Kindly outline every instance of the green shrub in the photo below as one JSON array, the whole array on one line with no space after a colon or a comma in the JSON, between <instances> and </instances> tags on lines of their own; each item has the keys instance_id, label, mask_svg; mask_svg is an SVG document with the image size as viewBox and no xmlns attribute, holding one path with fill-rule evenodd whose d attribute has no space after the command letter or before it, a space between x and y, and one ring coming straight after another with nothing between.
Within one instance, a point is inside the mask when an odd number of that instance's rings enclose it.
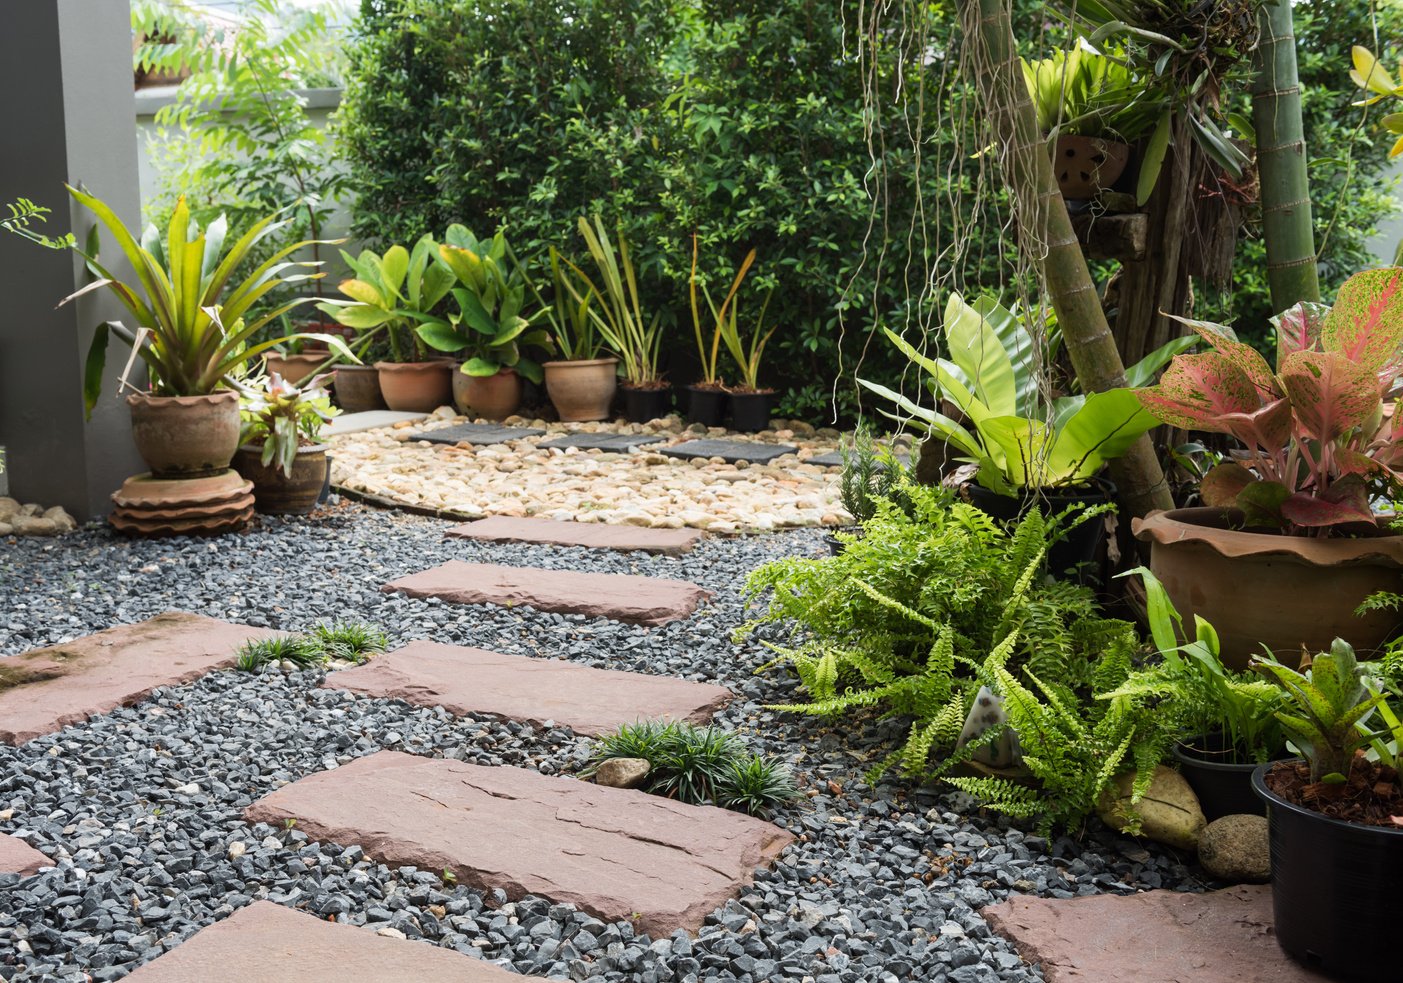
<instances>
[{"instance_id":1,"label":"green shrub","mask_svg":"<svg viewBox=\"0 0 1403 983\"><path fill-rule=\"evenodd\" d=\"M648 792L692 804L712 804L765 818L776 807L799 795L789 769L782 763L751 754L740 735L711 726L704 728L674 722L638 721L600 738L584 775L589 778L604 760L623 758L647 759L651 767L643 787Z\"/></svg>"},{"instance_id":2,"label":"green shrub","mask_svg":"<svg viewBox=\"0 0 1403 983\"><path fill-rule=\"evenodd\" d=\"M361 664L387 647L388 637L380 627L362 622L347 620L339 620L331 624L319 624L307 633L287 634L272 638L251 640L240 647L235 667L245 672L255 672L266 665L286 661L293 663L300 669L310 669L323 665L330 659L338 659Z\"/></svg>"},{"instance_id":3,"label":"green shrub","mask_svg":"<svg viewBox=\"0 0 1403 983\"><path fill-rule=\"evenodd\" d=\"M312 636L329 657L359 664L366 662L374 655L384 652L388 645L388 636L380 627L363 622L347 620L339 620L331 624L319 624L312 629Z\"/></svg>"},{"instance_id":4,"label":"green shrub","mask_svg":"<svg viewBox=\"0 0 1403 983\"><path fill-rule=\"evenodd\" d=\"M314 640L303 635L291 634L271 638L257 639L247 642L240 648L235 665L237 669L248 672L254 672L266 665L288 660L300 669L309 669L324 664L326 657L325 651Z\"/></svg>"}]
</instances>

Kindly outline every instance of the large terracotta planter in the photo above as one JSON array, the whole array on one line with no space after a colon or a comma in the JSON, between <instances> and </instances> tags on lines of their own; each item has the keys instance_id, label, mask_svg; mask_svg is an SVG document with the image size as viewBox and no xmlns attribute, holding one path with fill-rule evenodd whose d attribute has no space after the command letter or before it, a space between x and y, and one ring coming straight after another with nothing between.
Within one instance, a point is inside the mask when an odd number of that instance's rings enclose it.
<instances>
[{"instance_id":1,"label":"large terracotta planter","mask_svg":"<svg viewBox=\"0 0 1403 983\"><path fill-rule=\"evenodd\" d=\"M378 370L372 366L353 365L349 366L337 366L334 371L334 391L337 404L347 413L362 412L385 409L386 405L381 393Z\"/></svg>"},{"instance_id":2,"label":"large terracotta planter","mask_svg":"<svg viewBox=\"0 0 1403 983\"><path fill-rule=\"evenodd\" d=\"M501 369L496 374L487 377L471 376L455 368L452 377L452 388L454 403L459 412L466 416L498 421L515 414L520 407L522 399L522 382L520 377L513 369Z\"/></svg>"},{"instance_id":3,"label":"large terracotta planter","mask_svg":"<svg viewBox=\"0 0 1403 983\"><path fill-rule=\"evenodd\" d=\"M238 393L230 390L202 396L155 396L136 394L128 396L127 401L131 414L133 439L141 456L157 478L184 478L216 474L227 469L239 444L240 422Z\"/></svg>"},{"instance_id":4,"label":"large terracotta planter","mask_svg":"<svg viewBox=\"0 0 1403 983\"><path fill-rule=\"evenodd\" d=\"M297 354L280 354L272 351L265 356L265 368L270 375L275 372L285 381L295 386L300 386L314 375L333 357L330 350L326 351Z\"/></svg>"},{"instance_id":5,"label":"large terracotta planter","mask_svg":"<svg viewBox=\"0 0 1403 983\"><path fill-rule=\"evenodd\" d=\"M1130 156L1130 146L1118 141L1075 135L1064 135L1057 138L1054 154L1054 170L1062 197L1075 200L1087 200L1110 188L1125 170Z\"/></svg>"},{"instance_id":6,"label":"large terracotta planter","mask_svg":"<svg viewBox=\"0 0 1403 983\"><path fill-rule=\"evenodd\" d=\"M1137 538L1152 544L1150 569L1161 580L1186 624L1192 625L1195 614L1212 624L1218 633L1224 664L1242 670L1252 656L1263 653L1263 645L1293 665L1303 646L1311 652L1327 651L1336 636L1350 642L1361 656L1368 656L1394 636L1403 618L1397 611L1381 610L1358 617L1353 613L1360 603L1378 591L1399 591L1403 560L1403 536L1381 535L1356 538L1314 538L1240 530L1240 515L1218 508L1192 508L1153 513L1131 524Z\"/></svg>"},{"instance_id":7,"label":"large terracotta planter","mask_svg":"<svg viewBox=\"0 0 1403 983\"><path fill-rule=\"evenodd\" d=\"M440 361L411 363L375 363L382 395L390 410L430 413L442 406L452 405L453 398L451 378L454 368L452 362Z\"/></svg>"},{"instance_id":8,"label":"large terracotta planter","mask_svg":"<svg viewBox=\"0 0 1403 983\"><path fill-rule=\"evenodd\" d=\"M232 462L238 473L252 483L256 511L266 514L283 514L306 515L315 508L328 476L329 462L326 456L327 445L313 445L299 448L290 477L275 465L264 466L261 460L263 444L250 444L239 447Z\"/></svg>"},{"instance_id":9,"label":"large terracotta planter","mask_svg":"<svg viewBox=\"0 0 1403 983\"><path fill-rule=\"evenodd\" d=\"M585 422L609 419L609 409L617 387L617 358L599 359L571 361L555 361L544 363L545 383L551 400L562 422Z\"/></svg>"}]
</instances>

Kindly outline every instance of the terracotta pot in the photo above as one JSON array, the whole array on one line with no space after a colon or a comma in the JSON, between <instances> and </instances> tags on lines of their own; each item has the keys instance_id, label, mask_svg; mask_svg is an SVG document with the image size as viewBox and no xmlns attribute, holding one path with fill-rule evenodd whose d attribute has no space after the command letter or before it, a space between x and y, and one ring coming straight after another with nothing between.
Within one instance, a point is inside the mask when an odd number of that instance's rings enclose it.
<instances>
[{"instance_id":1,"label":"terracotta pot","mask_svg":"<svg viewBox=\"0 0 1403 983\"><path fill-rule=\"evenodd\" d=\"M185 478L216 474L227 469L239 444L240 423L238 394L230 389L203 396L154 396L138 394L128 396L127 401L131 414L133 439L140 455L156 477Z\"/></svg>"},{"instance_id":2,"label":"terracotta pot","mask_svg":"<svg viewBox=\"0 0 1403 983\"><path fill-rule=\"evenodd\" d=\"M460 413L466 416L498 421L515 414L520 407L522 399L522 379L513 369L502 369L492 376L486 377L471 376L456 368L452 376L452 387L454 403Z\"/></svg>"},{"instance_id":3,"label":"terracotta pot","mask_svg":"<svg viewBox=\"0 0 1403 983\"><path fill-rule=\"evenodd\" d=\"M609 419L609 408L617 387L616 357L590 360L544 362L545 384L551 400L562 422L585 422Z\"/></svg>"},{"instance_id":4,"label":"terracotta pot","mask_svg":"<svg viewBox=\"0 0 1403 983\"><path fill-rule=\"evenodd\" d=\"M454 367L450 361L430 361L411 363L375 363L382 395L390 410L430 413L442 406L452 405L453 398L451 378Z\"/></svg>"},{"instance_id":5,"label":"terracotta pot","mask_svg":"<svg viewBox=\"0 0 1403 983\"><path fill-rule=\"evenodd\" d=\"M334 371L334 391L337 404L347 413L362 412L385 409L386 405L381 393L378 370L372 366L353 366L337 366Z\"/></svg>"},{"instance_id":6,"label":"terracotta pot","mask_svg":"<svg viewBox=\"0 0 1403 983\"><path fill-rule=\"evenodd\" d=\"M299 386L318 372L332 356L331 351L322 351L299 354L282 354L271 352L265 355L265 369L270 375L275 372L284 380L295 386Z\"/></svg>"},{"instance_id":7,"label":"terracotta pot","mask_svg":"<svg viewBox=\"0 0 1403 983\"><path fill-rule=\"evenodd\" d=\"M1395 636L1403 615L1383 609L1357 618L1353 611L1367 598L1380 590L1397 591L1403 562L1403 536L1382 535L1359 538L1318 538L1242 531L1240 514L1209 507L1156 512L1131 522L1136 538L1152 544L1150 568L1163 583L1186 625L1198 614L1214 626L1220 639L1223 663L1239 670L1265 646L1293 665L1303 647L1312 652L1327 651L1334 637L1344 638L1365 658Z\"/></svg>"},{"instance_id":8,"label":"terracotta pot","mask_svg":"<svg viewBox=\"0 0 1403 983\"><path fill-rule=\"evenodd\" d=\"M299 447L290 478L275 465L263 466L261 459L263 447L262 443L244 445L238 448L233 461L235 470L254 485L255 510L261 513L304 515L310 513L316 506L329 474L329 462L326 456L327 445Z\"/></svg>"},{"instance_id":9,"label":"terracotta pot","mask_svg":"<svg viewBox=\"0 0 1403 983\"><path fill-rule=\"evenodd\" d=\"M1054 153L1054 168L1060 190L1064 198L1082 200L1094 198L1099 192L1109 189L1122 174L1129 160L1130 147L1122 142L1100 138L1072 135L1058 136Z\"/></svg>"}]
</instances>

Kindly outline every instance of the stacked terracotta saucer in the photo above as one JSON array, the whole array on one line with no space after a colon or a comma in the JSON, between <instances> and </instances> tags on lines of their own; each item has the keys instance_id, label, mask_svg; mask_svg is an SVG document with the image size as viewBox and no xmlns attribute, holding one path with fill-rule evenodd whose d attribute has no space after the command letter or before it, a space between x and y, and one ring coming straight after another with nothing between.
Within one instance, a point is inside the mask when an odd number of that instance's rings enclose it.
<instances>
[{"instance_id":1,"label":"stacked terracotta saucer","mask_svg":"<svg viewBox=\"0 0 1403 983\"><path fill-rule=\"evenodd\" d=\"M148 537L183 535L216 535L239 530L251 519L254 511L253 484L231 469L210 476L191 478L158 478L148 473L130 477L112 497L115 507L108 519L115 529L129 535Z\"/></svg>"}]
</instances>

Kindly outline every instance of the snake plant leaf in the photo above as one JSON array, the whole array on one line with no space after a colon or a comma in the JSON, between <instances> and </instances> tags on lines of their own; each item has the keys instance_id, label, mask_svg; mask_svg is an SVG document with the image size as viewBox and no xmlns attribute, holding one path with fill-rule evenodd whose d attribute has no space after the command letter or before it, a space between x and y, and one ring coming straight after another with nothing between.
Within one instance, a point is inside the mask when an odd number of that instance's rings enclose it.
<instances>
[{"instance_id":1,"label":"snake plant leaf","mask_svg":"<svg viewBox=\"0 0 1403 983\"><path fill-rule=\"evenodd\" d=\"M1298 351L1287 357L1280 376L1293 410L1297 428L1310 438L1327 443L1362 425L1380 409L1381 390L1377 377L1368 365L1353 361L1338 352Z\"/></svg>"},{"instance_id":2,"label":"snake plant leaf","mask_svg":"<svg viewBox=\"0 0 1403 983\"><path fill-rule=\"evenodd\" d=\"M1338 352L1377 373L1394 363L1403 344L1403 268L1387 267L1354 274L1342 285L1321 329L1321 343L1324 350Z\"/></svg>"}]
</instances>

